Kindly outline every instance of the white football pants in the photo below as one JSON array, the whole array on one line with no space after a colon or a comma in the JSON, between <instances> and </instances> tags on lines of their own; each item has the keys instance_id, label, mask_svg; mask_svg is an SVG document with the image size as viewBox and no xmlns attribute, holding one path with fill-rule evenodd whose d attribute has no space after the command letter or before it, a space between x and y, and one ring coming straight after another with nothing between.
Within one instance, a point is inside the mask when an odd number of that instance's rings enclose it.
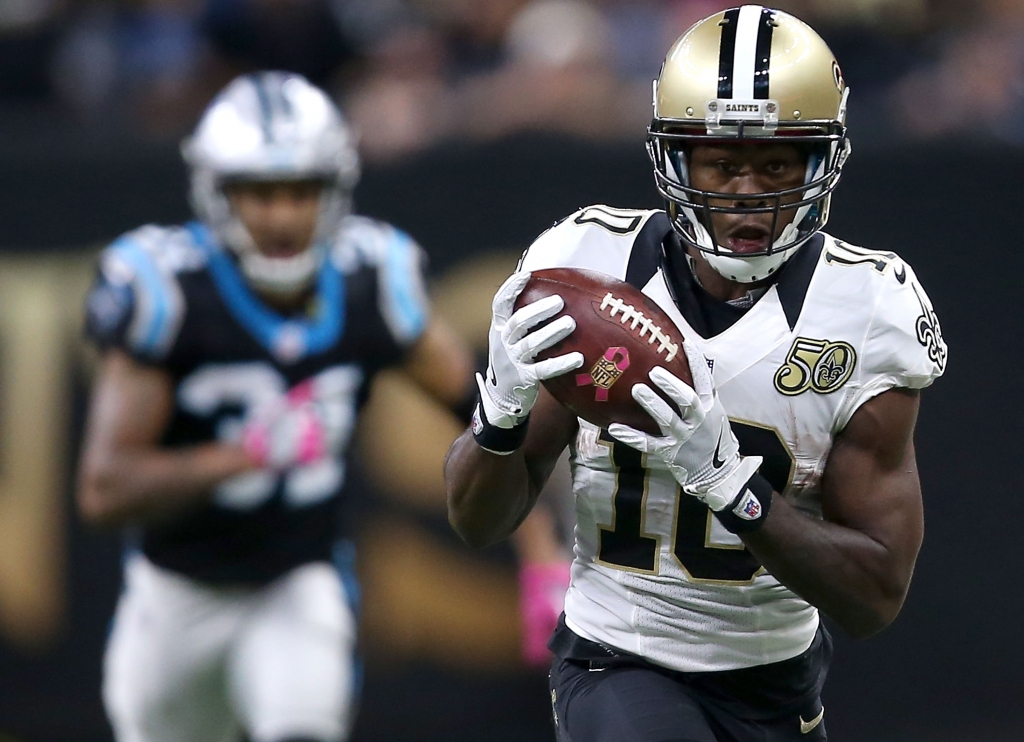
<instances>
[{"instance_id":1,"label":"white football pants","mask_svg":"<svg viewBox=\"0 0 1024 742\"><path fill-rule=\"evenodd\" d=\"M348 733L353 715L355 620L345 596L341 578L333 565L322 562L307 564L258 589L211 587L154 565L140 555L132 555L125 567L125 589L119 602L105 657L103 697L118 742L234 742L244 729L253 742L273 742L291 737L310 737L331 742L342 740Z\"/></svg>"}]
</instances>

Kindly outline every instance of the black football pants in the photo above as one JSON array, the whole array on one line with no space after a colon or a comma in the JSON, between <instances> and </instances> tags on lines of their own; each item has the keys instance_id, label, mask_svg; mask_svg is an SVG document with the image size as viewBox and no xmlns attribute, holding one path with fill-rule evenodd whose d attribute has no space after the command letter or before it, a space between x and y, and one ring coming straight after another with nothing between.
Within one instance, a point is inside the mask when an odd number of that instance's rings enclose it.
<instances>
[{"instance_id":1,"label":"black football pants","mask_svg":"<svg viewBox=\"0 0 1024 742\"><path fill-rule=\"evenodd\" d=\"M825 742L826 736L820 693L831 655L831 640L823 626L806 653L787 661L743 670L711 673L681 673L661 668L627 656L604 661L555 657L550 678L553 711L558 742Z\"/></svg>"}]
</instances>

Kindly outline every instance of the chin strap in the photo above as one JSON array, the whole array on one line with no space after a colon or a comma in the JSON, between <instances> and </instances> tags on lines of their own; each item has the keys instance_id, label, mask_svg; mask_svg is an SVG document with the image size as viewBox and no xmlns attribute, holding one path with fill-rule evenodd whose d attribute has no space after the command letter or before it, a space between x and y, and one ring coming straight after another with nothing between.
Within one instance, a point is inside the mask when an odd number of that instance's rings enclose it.
<instances>
[{"instance_id":1,"label":"chin strap","mask_svg":"<svg viewBox=\"0 0 1024 742\"><path fill-rule=\"evenodd\" d=\"M351 188L334 181L325 184L321 195L311 247L300 254L289 258L269 258L261 254L248 230L233 210L217 174L207 168L197 168L192 172L191 200L194 211L215 236L219 244L237 256L240 268L247 281L261 292L278 296L294 295L308 288L315 280L318 271L336 238L344 219L352 213Z\"/></svg>"},{"instance_id":2,"label":"chin strap","mask_svg":"<svg viewBox=\"0 0 1024 742\"><path fill-rule=\"evenodd\" d=\"M247 280L257 289L275 295L288 295L300 292L310 287L315 280L317 272L326 254L326 248L321 245L316 245L299 254L288 258L271 258L264 256L254 249L241 254L239 258L240 267Z\"/></svg>"},{"instance_id":3,"label":"chin strap","mask_svg":"<svg viewBox=\"0 0 1024 742\"><path fill-rule=\"evenodd\" d=\"M678 201L671 202L679 212L671 220L674 228L685 241L693 241L714 270L730 280L742 283L750 283L765 279L778 271L782 266L814 233L810 233L801 238L800 225L819 203L813 202L801 207L797 210L793 220L782 231L772 245L773 250L770 254L748 257L739 256L715 241L708 230L697 217L692 203L686 194L675 192ZM665 167L664 179L690 187L686 156L684 152L666 153L663 160ZM808 184L823 177L829 158L811 153L807 160L804 183ZM806 193L803 198L814 198L824 189L823 184ZM678 223L680 219L684 219L692 232L692 236L685 234L685 227ZM666 185L666 192L673 193L672 185Z\"/></svg>"}]
</instances>

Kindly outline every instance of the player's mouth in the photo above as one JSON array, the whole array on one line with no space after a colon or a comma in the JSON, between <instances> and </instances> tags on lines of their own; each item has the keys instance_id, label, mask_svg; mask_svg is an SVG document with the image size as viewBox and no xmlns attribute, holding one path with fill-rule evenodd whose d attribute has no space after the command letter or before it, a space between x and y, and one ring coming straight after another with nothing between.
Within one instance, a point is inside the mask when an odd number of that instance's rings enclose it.
<instances>
[{"instance_id":1,"label":"player's mouth","mask_svg":"<svg viewBox=\"0 0 1024 742\"><path fill-rule=\"evenodd\" d=\"M296 241L288 240L282 240L278 241L269 241L261 245L261 252L265 257L273 259L286 259L294 257L303 252L306 246Z\"/></svg>"},{"instance_id":2,"label":"player's mouth","mask_svg":"<svg viewBox=\"0 0 1024 742\"><path fill-rule=\"evenodd\" d=\"M760 225L748 223L737 226L727 233L723 245L731 251L740 254L748 254L767 251L770 246L771 238L769 229Z\"/></svg>"}]
</instances>

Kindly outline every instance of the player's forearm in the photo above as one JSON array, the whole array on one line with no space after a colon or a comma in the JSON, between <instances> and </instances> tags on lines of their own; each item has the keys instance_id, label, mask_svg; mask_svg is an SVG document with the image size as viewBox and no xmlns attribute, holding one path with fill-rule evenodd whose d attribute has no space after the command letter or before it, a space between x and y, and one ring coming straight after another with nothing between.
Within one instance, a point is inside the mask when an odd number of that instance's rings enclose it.
<instances>
[{"instance_id":1,"label":"player's forearm","mask_svg":"<svg viewBox=\"0 0 1024 742\"><path fill-rule=\"evenodd\" d=\"M804 515L777 495L763 529L742 536L746 546L769 572L782 583L833 619L854 637L861 638L875 634L893 621L901 608L908 588L912 569L898 563L898 559L881 543L862 532L825 521L814 520Z\"/></svg>"},{"instance_id":2,"label":"player's forearm","mask_svg":"<svg viewBox=\"0 0 1024 742\"><path fill-rule=\"evenodd\" d=\"M228 479L251 469L252 463L240 447L217 444L208 444L178 450L149 448L123 451L104 455L85 455L79 474L78 505L84 519L97 524L113 526L158 519L208 496L216 486Z\"/></svg>"},{"instance_id":3,"label":"player's forearm","mask_svg":"<svg viewBox=\"0 0 1024 742\"><path fill-rule=\"evenodd\" d=\"M445 462L445 474L449 521L456 532L470 545L478 548L490 545L510 536L526 516L536 499L537 493L531 482L522 449L503 457L491 453L478 446L470 432L466 432L453 443Z\"/></svg>"}]
</instances>

